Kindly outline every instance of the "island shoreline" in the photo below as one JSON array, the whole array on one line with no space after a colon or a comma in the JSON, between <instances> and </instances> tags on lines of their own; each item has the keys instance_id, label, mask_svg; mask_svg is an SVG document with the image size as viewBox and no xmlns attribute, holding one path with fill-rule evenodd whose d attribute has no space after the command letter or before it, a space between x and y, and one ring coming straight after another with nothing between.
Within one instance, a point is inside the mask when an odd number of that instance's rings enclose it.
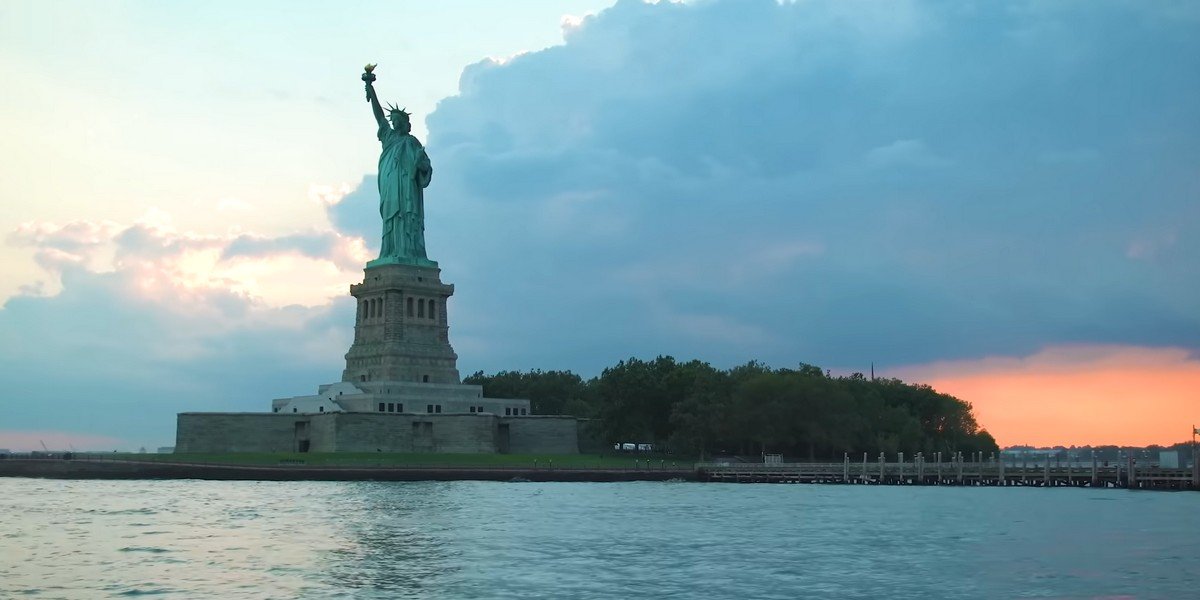
<instances>
[{"instance_id":1,"label":"island shoreline","mask_svg":"<svg viewBox=\"0 0 1200 600\"><path fill-rule=\"evenodd\" d=\"M152 461L21 459L0 460L0 477L22 477L56 479L96 479L100 480L151 479L243 480L252 481L502 481L583 482L669 481L674 480L699 481L698 472L693 469L649 469L561 468L414 466L364 466L244 465L184 463Z\"/></svg>"}]
</instances>

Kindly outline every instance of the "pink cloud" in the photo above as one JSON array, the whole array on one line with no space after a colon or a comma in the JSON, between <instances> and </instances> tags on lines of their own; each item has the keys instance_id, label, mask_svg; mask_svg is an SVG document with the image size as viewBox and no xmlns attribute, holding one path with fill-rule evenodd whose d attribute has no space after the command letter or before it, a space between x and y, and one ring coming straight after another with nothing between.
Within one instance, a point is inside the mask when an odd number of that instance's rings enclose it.
<instances>
[{"instance_id":1,"label":"pink cloud","mask_svg":"<svg viewBox=\"0 0 1200 600\"><path fill-rule=\"evenodd\" d=\"M359 269L371 257L361 239L331 230L313 230L276 236L265 236L233 230L224 234L201 234L175 229L168 214L153 211L129 226L110 222L75 221L62 225L45 222L24 223L7 237L11 244L33 248L35 260L55 281L70 269L82 269L95 273L115 272L132 282L131 292L150 300L158 300L185 307L187 298L203 298L214 292L238 295L269 306L303 305L314 306L327 304L330 299L344 294L347 284L359 278Z\"/></svg>"},{"instance_id":2,"label":"pink cloud","mask_svg":"<svg viewBox=\"0 0 1200 600\"><path fill-rule=\"evenodd\" d=\"M975 360L949 361L898 368L887 373L906 380L922 382L972 403L980 423L1003 445L1021 444L1048 445L1116 444L1129 445L1169 444L1188 439L1193 423L1200 424L1200 359L1185 349L1106 345L1065 345L1048 347L1028 357L991 357Z\"/></svg>"}]
</instances>

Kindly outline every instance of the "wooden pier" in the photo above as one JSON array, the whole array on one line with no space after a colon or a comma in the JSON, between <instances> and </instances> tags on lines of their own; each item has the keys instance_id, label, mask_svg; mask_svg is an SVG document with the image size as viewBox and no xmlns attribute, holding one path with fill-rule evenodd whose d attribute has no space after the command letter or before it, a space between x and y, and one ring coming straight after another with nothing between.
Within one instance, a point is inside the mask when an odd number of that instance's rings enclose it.
<instances>
[{"instance_id":1,"label":"wooden pier","mask_svg":"<svg viewBox=\"0 0 1200 600\"><path fill-rule=\"evenodd\" d=\"M848 455L841 463L699 463L697 467L698 480L716 482L763 483L798 483L920 485L1073 487L1095 487L1172 490L1200 489L1200 475L1195 468L1161 468L1157 466L1140 466L1131 460L1116 464L1089 463L1055 464L1051 461L1038 464L1013 464L982 456L965 459L961 455L929 460L919 454L906 462L902 453L889 463L882 454L872 460L851 461Z\"/></svg>"}]
</instances>

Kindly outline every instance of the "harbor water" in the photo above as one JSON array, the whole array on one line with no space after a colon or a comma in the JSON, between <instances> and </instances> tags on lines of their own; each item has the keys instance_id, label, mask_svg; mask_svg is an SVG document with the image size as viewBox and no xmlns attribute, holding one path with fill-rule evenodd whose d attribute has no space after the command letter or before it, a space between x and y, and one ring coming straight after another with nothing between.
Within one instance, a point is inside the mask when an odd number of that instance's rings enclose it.
<instances>
[{"instance_id":1,"label":"harbor water","mask_svg":"<svg viewBox=\"0 0 1200 600\"><path fill-rule=\"evenodd\" d=\"M311 482L94 481L0 478L0 598L99 598L150 595L167 598L735 598L1200 598L1200 493L1083 489L665 483Z\"/></svg>"}]
</instances>

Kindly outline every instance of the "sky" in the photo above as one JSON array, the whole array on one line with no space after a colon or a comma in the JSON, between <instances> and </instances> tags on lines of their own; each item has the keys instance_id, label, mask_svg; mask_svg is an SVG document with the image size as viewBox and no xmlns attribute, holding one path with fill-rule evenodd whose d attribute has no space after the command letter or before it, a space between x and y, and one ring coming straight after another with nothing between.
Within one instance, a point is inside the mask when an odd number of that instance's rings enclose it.
<instances>
[{"instance_id":1,"label":"sky","mask_svg":"<svg viewBox=\"0 0 1200 600\"><path fill-rule=\"evenodd\" d=\"M381 99L407 107L435 168L427 196L427 250L456 289L448 314L461 372L565 368L590 377L626 357L700 359L725 369L754 359L780 368L804 363L922 382L971 402L982 425L1003 444L1167 444L1187 439L1200 418L1200 59L1200 7L1189 1L1010 2L713 0L679 3L576 1L503 3L464 1L332 4L310 2L5 2L0 8L0 283L0 448L151 448L173 444L175 414L182 411L266 411L272 398L306 394L339 378L355 317L348 289L378 250L375 129L358 74L372 61Z\"/></svg>"}]
</instances>

